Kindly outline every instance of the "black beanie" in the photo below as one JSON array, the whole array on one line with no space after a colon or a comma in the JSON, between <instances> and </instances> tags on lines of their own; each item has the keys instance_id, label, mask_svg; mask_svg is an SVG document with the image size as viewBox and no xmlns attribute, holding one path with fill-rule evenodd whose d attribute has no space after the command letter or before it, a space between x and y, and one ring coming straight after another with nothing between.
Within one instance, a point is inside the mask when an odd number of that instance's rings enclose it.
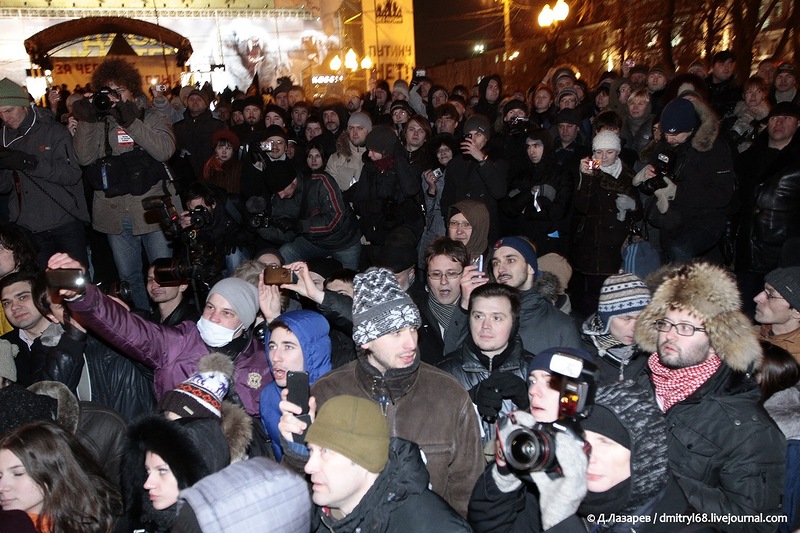
<instances>
[{"instance_id":1,"label":"black beanie","mask_svg":"<svg viewBox=\"0 0 800 533\"><path fill-rule=\"evenodd\" d=\"M631 442L629 432L622 424L616 415L605 406L596 404L590 416L581 422L582 428L602 435L629 449L631 448Z\"/></svg>"},{"instance_id":2,"label":"black beanie","mask_svg":"<svg viewBox=\"0 0 800 533\"><path fill-rule=\"evenodd\" d=\"M366 146L368 150L377 152L385 156L393 154L395 147L399 140L397 136L393 130L387 126L383 125L380 125L373 128L368 134L366 138Z\"/></svg>"}]
</instances>

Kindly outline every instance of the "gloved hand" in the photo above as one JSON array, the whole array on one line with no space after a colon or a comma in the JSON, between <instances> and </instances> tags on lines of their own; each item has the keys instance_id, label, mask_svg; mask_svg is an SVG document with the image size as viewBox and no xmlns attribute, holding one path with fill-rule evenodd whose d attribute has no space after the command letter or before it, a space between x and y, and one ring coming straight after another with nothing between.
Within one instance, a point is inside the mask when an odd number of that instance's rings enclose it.
<instances>
[{"instance_id":1,"label":"gloved hand","mask_svg":"<svg viewBox=\"0 0 800 533\"><path fill-rule=\"evenodd\" d=\"M543 529L547 530L575 514L587 491L587 480L588 458L583 448L584 443L567 433L558 432L555 439L556 458L561 468L563 476L553 479L544 471L530 473L531 478L539 490L539 502Z\"/></svg>"},{"instance_id":2,"label":"gloved hand","mask_svg":"<svg viewBox=\"0 0 800 533\"><path fill-rule=\"evenodd\" d=\"M496 448L495 465L491 468L493 478L500 491L505 493L512 492L520 488L522 484L521 480L508 468L505 456L504 444L512 432L522 427L533 427L536 423L534 418L528 411L517 410L508 414L508 416L499 420L496 426Z\"/></svg>"},{"instance_id":3,"label":"gloved hand","mask_svg":"<svg viewBox=\"0 0 800 533\"><path fill-rule=\"evenodd\" d=\"M665 177L664 180L668 185L666 187L656 190L654 194L657 198L656 206L661 214L665 214L669 208L669 202L675 198L677 188L674 182L670 179Z\"/></svg>"},{"instance_id":4,"label":"gloved hand","mask_svg":"<svg viewBox=\"0 0 800 533\"><path fill-rule=\"evenodd\" d=\"M635 200L629 196L624 194L618 194L616 201L616 206L618 210L617 219L620 221L624 221L626 217L626 212L633 210L636 208Z\"/></svg>"},{"instance_id":5,"label":"gloved hand","mask_svg":"<svg viewBox=\"0 0 800 533\"><path fill-rule=\"evenodd\" d=\"M296 221L289 218L277 218L272 220L272 226L284 232L300 233L301 226L299 221Z\"/></svg>"},{"instance_id":6,"label":"gloved hand","mask_svg":"<svg viewBox=\"0 0 800 533\"><path fill-rule=\"evenodd\" d=\"M6 149L0 153L0 169L17 170L23 171L35 169L38 165L38 159L33 155L17 150Z\"/></svg>"},{"instance_id":7,"label":"gloved hand","mask_svg":"<svg viewBox=\"0 0 800 533\"><path fill-rule=\"evenodd\" d=\"M556 191L551 185L545 184L540 187L539 191L539 195L550 200L551 201L555 201Z\"/></svg>"},{"instance_id":8,"label":"gloved hand","mask_svg":"<svg viewBox=\"0 0 800 533\"><path fill-rule=\"evenodd\" d=\"M98 121L97 111L91 101L87 98L82 98L74 102L72 110L73 117L77 120L82 122L95 123Z\"/></svg>"},{"instance_id":9,"label":"gloved hand","mask_svg":"<svg viewBox=\"0 0 800 533\"><path fill-rule=\"evenodd\" d=\"M120 101L110 110L109 114L115 118L118 124L124 128L130 127L135 120L140 117L140 111L137 105L131 101Z\"/></svg>"},{"instance_id":10,"label":"gloved hand","mask_svg":"<svg viewBox=\"0 0 800 533\"><path fill-rule=\"evenodd\" d=\"M503 398L499 391L492 386L490 382L490 377L471 388L468 393L473 403L475 404L482 419L488 420L492 420L496 418L502 407Z\"/></svg>"}]
</instances>

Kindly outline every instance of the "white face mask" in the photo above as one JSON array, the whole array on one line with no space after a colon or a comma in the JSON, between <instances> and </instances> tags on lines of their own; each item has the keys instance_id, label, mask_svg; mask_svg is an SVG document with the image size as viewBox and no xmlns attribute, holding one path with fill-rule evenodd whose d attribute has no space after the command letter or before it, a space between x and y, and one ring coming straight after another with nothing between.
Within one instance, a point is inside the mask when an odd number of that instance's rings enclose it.
<instances>
[{"instance_id":1,"label":"white face mask","mask_svg":"<svg viewBox=\"0 0 800 533\"><path fill-rule=\"evenodd\" d=\"M231 342L236 334L243 328L243 324L233 330L212 322L202 317L197 321L197 328L203 340L208 346L215 347L221 347Z\"/></svg>"}]
</instances>

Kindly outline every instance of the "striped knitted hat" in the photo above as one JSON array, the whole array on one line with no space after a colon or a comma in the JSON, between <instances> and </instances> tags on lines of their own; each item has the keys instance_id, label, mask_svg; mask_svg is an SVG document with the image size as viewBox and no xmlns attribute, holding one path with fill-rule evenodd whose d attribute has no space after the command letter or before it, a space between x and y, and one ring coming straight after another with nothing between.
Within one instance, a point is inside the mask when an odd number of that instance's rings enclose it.
<instances>
[{"instance_id":1,"label":"striped knitted hat","mask_svg":"<svg viewBox=\"0 0 800 533\"><path fill-rule=\"evenodd\" d=\"M650 301L651 295L643 281L635 275L630 273L625 273L608 277L603 284L599 298L598 315L602 322L604 328L602 334L608 333L610 321L613 317L642 311Z\"/></svg>"}]
</instances>

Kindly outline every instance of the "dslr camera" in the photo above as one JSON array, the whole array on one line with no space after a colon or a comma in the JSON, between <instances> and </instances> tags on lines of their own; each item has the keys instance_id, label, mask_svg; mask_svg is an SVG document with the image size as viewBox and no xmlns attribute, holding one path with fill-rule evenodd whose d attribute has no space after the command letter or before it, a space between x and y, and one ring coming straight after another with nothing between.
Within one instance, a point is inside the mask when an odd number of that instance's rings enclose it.
<instances>
[{"instance_id":1,"label":"dslr camera","mask_svg":"<svg viewBox=\"0 0 800 533\"><path fill-rule=\"evenodd\" d=\"M597 365L567 353L555 353L550 362L551 386L560 390L559 411L559 420L551 423L536 423L532 427L520 426L510 432L502 443L506 461L510 469L518 474L542 471L556 477L562 475L556 456L556 436L559 432L568 433L578 440L584 440L584 434L578 420L589 416L593 406L599 372ZM513 414L498 421L498 436L503 426L516 424Z\"/></svg>"},{"instance_id":2,"label":"dslr camera","mask_svg":"<svg viewBox=\"0 0 800 533\"><path fill-rule=\"evenodd\" d=\"M210 227L213 223L213 214L207 209L200 205L198 205L193 209L188 211L192 228L199 229Z\"/></svg>"},{"instance_id":3,"label":"dslr camera","mask_svg":"<svg viewBox=\"0 0 800 533\"><path fill-rule=\"evenodd\" d=\"M665 151L658 154L655 166L656 175L652 178L645 181L639 185L641 192L647 195L652 195L658 190L669 186L664 178L668 178L674 182L675 180L674 170L675 164L675 154L669 151Z\"/></svg>"},{"instance_id":4,"label":"dslr camera","mask_svg":"<svg viewBox=\"0 0 800 533\"><path fill-rule=\"evenodd\" d=\"M92 96L92 103L96 111L98 116L106 116L114 105L114 101L112 101L111 96L115 97L116 99L120 99L120 95L119 92L108 87L104 86Z\"/></svg>"}]
</instances>

